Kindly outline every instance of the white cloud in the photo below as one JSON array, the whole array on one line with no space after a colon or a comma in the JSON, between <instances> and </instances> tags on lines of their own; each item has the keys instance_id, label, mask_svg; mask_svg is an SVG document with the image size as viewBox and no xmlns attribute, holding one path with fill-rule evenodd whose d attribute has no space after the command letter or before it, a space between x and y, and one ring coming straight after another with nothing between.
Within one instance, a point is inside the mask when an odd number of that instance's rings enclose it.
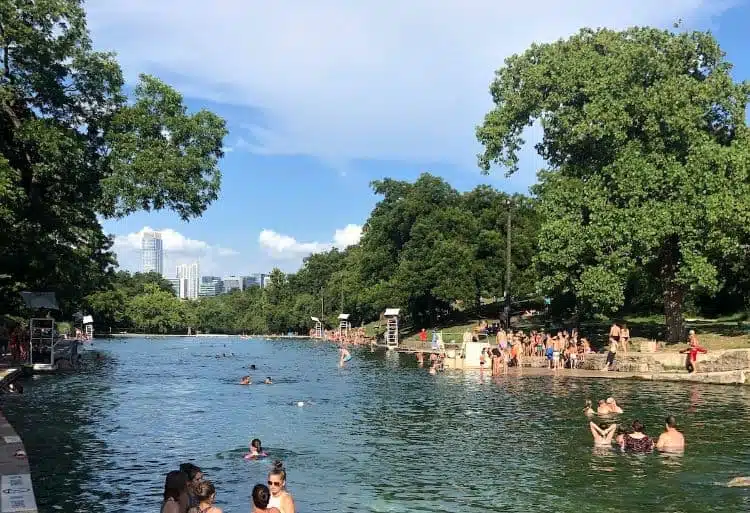
<instances>
[{"instance_id":1,"label":"white cloud","mask_svg":"<svg viewBox=\"0 0 750 513\"><path fill-rule=\"evenodd\" d=\"M325 243L317 242L300 242L291 236L280 234L272 230L266 229L262 230L259 236L258 241L261 247L266 253L275 258L282 259L300 259L310 254L327 251L334 247L343 249L359 242L362 232L362 226L354 224L349 224L344 228L336 230L333 236L333 241Z\"/></svg>"},{"instance_id":2,"label":"white cloud","mask_svg":"<svg viewBox=\"0 0 750 513\"><path fill-rule=\"evenodd\" d=\"M245 0L216 0L208 10L204 1L183 0L177 10L171 2L91 0L86 4L95 42L100 47L117 51L131 81L139 71L170 72L180 77L175 85L189 96L263 109L264 126L246 130L247 150L271 154L306 154L328 159L370 158L441 162L473 166L477 146L473 131L490 105L488 84L506 56L524 50L532 41L548 41L569 35L583 26L606 26L621 28L635 24L667 25L679 18L700 22L731 7L738 0L632 0L624 2L537 0L413 0L409 2L382 0L278 0L274 2Z\"/></svg>"},{"instance_id":3,"label":"white cloud","mask_svg":"<svg viewBox=\"0 0 750 513\"><path fill-rule=\"evenodd\" d=\"M220 272L221 268L219 260L226 257L237 256L238 252L232 249L210 244L204 241L189 238L170 228L155 230L147 226L137 232L115 236L113 250L116 254L121 268L132 271L140 271L141 264L140 255L142 235L145 231L157 231L161 232L164 255L164 267L163 271L165 276L172 276L178 264L200 261L201 273L206 274Z\"/></svg>"},{"instance_id":4,"label":"white cloud","mask_svg":"<svg viewBox=\"0 0 750 513\"><path fill-rule=\"evenodd\" d=\"M362 225L348 224L345 228L335 230L334 237L333 246L343 249L347 247L358 243L362 235Z\"/></svg>"}]
</instances>

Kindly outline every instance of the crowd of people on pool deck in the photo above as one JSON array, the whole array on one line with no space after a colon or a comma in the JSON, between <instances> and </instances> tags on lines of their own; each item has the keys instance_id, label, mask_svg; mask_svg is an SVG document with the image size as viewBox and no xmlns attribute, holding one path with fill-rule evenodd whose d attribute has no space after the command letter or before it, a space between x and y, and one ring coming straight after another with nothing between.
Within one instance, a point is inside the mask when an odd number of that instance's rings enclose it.
<instances>
[{"instance_id":1,"label":"crowd of people on pool deck","mask_svg":"<svg viewBox=\"0 0 750 513\"><path fill-rule=\"evenodd\" d=\"M199 467L191 463L182 463L178 470L171 471L166 475L163 497L160 513L222 513L222 509L216 506L217 491L214 485L210 480L204 479L204 473ZM280 461L275 461L268 474L267 484L259 483L253 487L250 498L252 507L251 513L295 513L295 506L293 497L286 489L286 471ZM250 453L245 455L245 459L256 459L268 456L262 449L260 440L256 439L251 442Z\"/></svg>"},{"instance_id":2,"label":"crowd of people on pool deck","mask_svg":"<svg viewBox=\"0 0 750 513\"><path fill-rule=\"evenodd\" d=\"M624 413L623 409L619 406L614 398L610 397L605 400L599 400L596 410L593 410L591 400L587 401L583 413L590 419L596 415L603 419L599 423L589 420L589 426L596 448L611 448L613 440L621 451L633 453L647 453L657 450L661 452L680 453L684 451L685 443L684 435L677 428L677 423L675 417L670 415L665 418L665 429L655 441L645 433L645 428L641 421L637 419L632 421L629 425L622 425L615 422L607 422L603 420Z\"/></svg>"},{"instance_id":3,"label":"crowd of people on pool deck","mask_svg":"<svg viewBox=\"0 0 750 513\"><path fill-rule=\"evenodd\" d=\"M365 328L363 326L358 328L352 328L345 331L337 330L325 330L322 334L324 340L330 341L339 344L364 345L372 344L375 340L375 338L366 336ZM310 329L309 334L310 338L317 338L316 329Z\"/></svg>"},{"instance_id":4,"label":"crowd of people on pool deck","mask_svg":"<svg viewBox=\"0 0 750 513\"><path fill-rule=\"evenodd\" d=\"M487 342L488 346L482 350L480 357L480 369L489 364L494 376L507 371L509 367L523 367L523 358L536 357L545 357L549 369L577 369L584 363L587 355L595 352L588 337L580 336L577 329L550 332L532 330L528 333L521 331L505 330L497 323L490 324L483 320L479 325L463 333L462 342ZM630 342L630 332L626 324L615 323L609 328L606 363L601 370L614 370L618 353L627 356ZM708 351L699 345L695 330L690 330L688 337L688 347L680 352L686 355L686 367L689 373L698 372L697 355ZM445 355L442 337L437 331L433 329L430 374L442 370ZM417 350L416 357L420 366L424 365L424 353ZM427 329L422 329L419 334L420 341L427 343Z\"/></svg>"}]
</instances>

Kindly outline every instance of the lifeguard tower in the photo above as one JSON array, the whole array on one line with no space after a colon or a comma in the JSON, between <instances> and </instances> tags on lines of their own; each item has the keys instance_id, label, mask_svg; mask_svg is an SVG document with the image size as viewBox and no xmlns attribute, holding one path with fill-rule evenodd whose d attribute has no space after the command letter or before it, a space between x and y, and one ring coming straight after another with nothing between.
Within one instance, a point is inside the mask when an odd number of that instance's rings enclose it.
<instances>
[{"instance_id":1,"label":"lifeguard tower","mask_svg":"<svg viewBox=\"0 0 750 513\"><path fill-rule=\"evenodd\" d=\"M351 324L349 321L350 314L341 313L338 317L340 322L339 327L339 332L340 336L348 336L349 332L351 328Z\"/></svg>"},{"instance_id":2,"label":"lifeguard tower","mask_svg":"<svg viewBox=\"0 0 750 513\"><path fill-rule=\"evenodd\" d=\"M384 315L386 322L385 341L386 345L389 349L398 347L399 343L399 319L400 309L396 308L389 308L385 310Z\"/></svg>"},{"instance_id":3,"label":"lifeguard tower","mask_svg":"<svg viewBox=\"0 0 750 513\"><path fill-rule=\"evenodd\" d=\"M316 317L311 317L311 320L315 323L314 328L314 333L313 338L319 339L323 339L324 337L323 325L320 319Z\"/></svg>"},{"instance_id":4,"label":"lifeguard tower","mask_svg":"<svg viewBox=\"0 0 750 513\"><path fill-rule=\"evenodd\" d=\"M37 312L37 316L29 319L29 342L27 358L23 364L34 372L55 371L59 368L74 368L78 366L80 356L78 350L80 342L74 339L69 339L62 337L57 333L55 320L51 315L51 310L59 310L55 294L50 292L22 292L21 296L27 308ZM49 313L44 317L40 316L45 310Z\"/></svg>"},{"instance_id":5,"label":"lifeguard tower","mask_svg":"<svg viewBox=\"0 0 750 513\"><path fill-rule=\"evenodd\" d=\"M92 315L87 315L83 317L84 332L86 340L93 340L94 331L93 324L94 323Z\"/></svg>"}]
</instances>

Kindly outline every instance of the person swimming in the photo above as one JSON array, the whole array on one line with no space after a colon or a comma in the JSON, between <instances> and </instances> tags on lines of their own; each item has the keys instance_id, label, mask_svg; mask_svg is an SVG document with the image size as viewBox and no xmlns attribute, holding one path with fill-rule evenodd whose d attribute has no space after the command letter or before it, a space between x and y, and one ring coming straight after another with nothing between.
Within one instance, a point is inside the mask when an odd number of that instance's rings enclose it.
<instances>
[{"instance_id":1,"label":"person swimming","mask_svg":"<svg viewBox=\"0 0 750 513\"><path fill-rule=\"evenodd\" d=\"M243 376L241 379L239 384L242 385L249 385L253 382L251 382L251 378L248 374L248 376Z\"/></svg>"},{"instance_id":2,"label":"person swimming","mask_svg":"<svg viewBox=\"0 0 750 513\"><path fill-rule=\"evenodd\" d=\"M594 441L594 445L600 447L605 446L603 447L611 446L613 438L618 427L615 423L608 426L604 423L597 424L590 421L589 425Z\"/></svg>"},{"instance_id":3,"label":"person swimming","mask_svg":"<svg viewBox=\"0 0 750 513\"><path fill-rule=\"evenodd\" d=\"M265 381L264 379L264 384L273 384L271 377L266 377Z\"/></svg>"},{"instance_id":4,"label":"person swimming","mask_svg":"<svg viewBox=\"0 0 750 513\"><path fill-rule=\"evenodd\" d=\"M592 401L590 400L586 400L585 407L583 411L586 416L589 417L594 416L595 412L592 407Z\"/></svg>"},{"instance_id":5,"label":"person swimming","mask_svg":"<svg viewBox=\"0 0 750 513\"><path fill-rule=\"evenodd\" d=\"M351 359L351 355L347 348L346 347L342 345L340 348L340 354L339 367L343 367L345 362L347 362Z\"/></svg>"},{"instance_id":6,"label":"person swimming","mask_svg":"<svg viewBox=\"0 0 750 513\"><path fill-rule=\"evenodd\" d=\"M267 457L269 455L263 451L260 439L255 438L251 442L249 448L250 452L245 455L243 459L258 459Z\"/></svg>"}]
</instances>

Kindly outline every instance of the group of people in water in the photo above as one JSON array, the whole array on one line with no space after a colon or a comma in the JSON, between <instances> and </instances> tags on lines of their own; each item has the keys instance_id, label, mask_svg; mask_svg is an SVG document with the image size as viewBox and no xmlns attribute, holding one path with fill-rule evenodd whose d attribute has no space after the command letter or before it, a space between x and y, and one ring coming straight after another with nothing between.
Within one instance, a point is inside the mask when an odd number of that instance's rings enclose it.
<instances>
[{"instance_id":1,"label":"group of people in water","mask_svg":"<svg viewBox=\"0 0 750 513\"><path fill-rule=\"evenodd\" d=\"M240 378L239 385L251 385L253 384L251 375L245 375ZM274 384L271 376L267 376L262 383L268 385ZM251 364L248 369L252 371L257 370L256 364Z\"/></svg>"},{"instance_id":2,"label":"group of people in water","mask_svg":"<svg viewBox=\"0 0 750 513\"><path fill-rule=\"evenodd\" d=\"M684 451L685 443L684 435L677 428L677 423L674 416L670 415L665 418L665 429L655 441L645 433L645 428L641 421L636 419L627 427L614 422L607 422L603 420L599 424L589 419L589 427L596 447L607 448L612 446L613 440L621 451L633 453L647 453L656 450L663 452L679 453ZM583 413L590 419L596 415L603 419L608 419L625 412L612 396L604 400L599 400L596 410L593 410L591 400L587 401Z\"/></svg>"},{"instance_id":3,"label":"group of people in water","mask_svg":"<svg viewBox=\"0 0 750 513\"><path fill-rule=\"evenodd\" d=\"M161 513L223 513L221 508L216 505L217 490L212 482L204 478L204 473L199 467L191 463L185 463L180 465L179 469L168 473L165 480ZM293 497L286 489L286 471L281 461L275 461L268 473L267 484L259 483L254 486L251 493L252 513L295 513L295 506ZM244 457L250 459L264 458L268 456L262 449L260 440L256 439L251 442L250 453Z\"/></svg>"}]
</instances>

